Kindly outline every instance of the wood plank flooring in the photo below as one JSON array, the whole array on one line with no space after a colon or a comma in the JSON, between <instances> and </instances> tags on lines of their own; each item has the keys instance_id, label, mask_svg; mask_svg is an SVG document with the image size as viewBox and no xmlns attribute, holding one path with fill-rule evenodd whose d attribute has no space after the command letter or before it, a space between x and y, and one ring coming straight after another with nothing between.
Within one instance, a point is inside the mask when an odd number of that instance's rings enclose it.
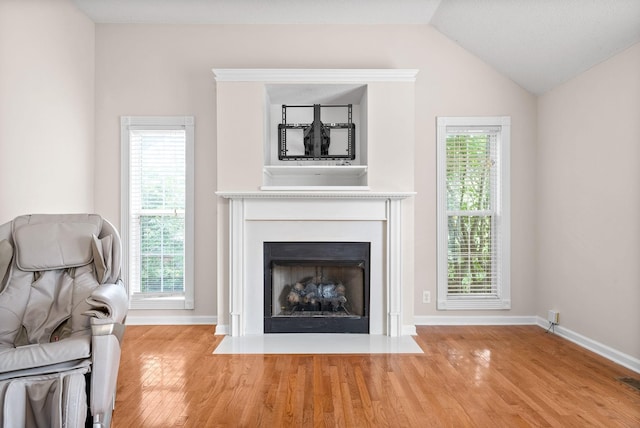
<instances>
[{"instance_id":1,"label":"wood plank flooring","mask_svg":"<svg viewBox=\"0 0 640 428\"><path fill-rule=\"evenodd\" d=\"M419 327L416 339L425 354L330 355L213 355L212 351L222 338L213 334L214 326L128 326L124 338L113 424L114 428L131 427L554 427L640 427L640 392L619 381L619 377L640 377L635 373L534 326L511 326Z\"/></svg>"}]
</instances>

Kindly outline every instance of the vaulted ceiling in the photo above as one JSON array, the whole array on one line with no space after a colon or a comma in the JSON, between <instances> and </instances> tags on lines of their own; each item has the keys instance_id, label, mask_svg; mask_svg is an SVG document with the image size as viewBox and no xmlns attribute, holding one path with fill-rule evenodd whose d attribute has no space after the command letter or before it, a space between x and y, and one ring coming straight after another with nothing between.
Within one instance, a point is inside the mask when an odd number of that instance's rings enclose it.
<instances>
[{"instance_id":1,"label":"vaulted ceiling","mask_svg":"<svg viewBox=\"0 0 640 428\"><path fill-rule=\"evenodd\" d=\"M531 92L539 95L640 41L640 0L322 0L74 0L75 4L96 23L140 23L291 24L429 24Z\"/></svg>"}]
</instances>

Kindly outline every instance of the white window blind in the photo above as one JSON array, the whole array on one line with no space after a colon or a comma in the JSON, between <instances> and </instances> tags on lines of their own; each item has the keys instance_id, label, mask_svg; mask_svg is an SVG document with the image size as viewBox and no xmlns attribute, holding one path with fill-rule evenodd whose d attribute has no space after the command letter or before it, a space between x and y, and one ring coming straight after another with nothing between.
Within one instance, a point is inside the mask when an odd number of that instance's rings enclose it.
<instances>
[{"instance_id":1,"label":"white window blind","mask_svg":"<svg viewBox=\"0 0 640 428\"><path fill-rule=\"evenodd\" d=\"M131 253L131 268L130 275L133 292L169 294L184 294L184 238L185 226L184 217L186 201L186 176L185 172L186 134L184 130L130 130L131 159L130 170L130 206L131 238L130 243Z\"/></svg>"},{"instance_id":2,"label":"white window blind","mask_svg":"<svg viewBox=\"0 0 640 428\"><path fill-rule=\"evenodd\" d=\"M439 229L438 256L438 308L446 309L507 308L510 304L508 286L508 258L504 252L508 245L508 216L504 204L505 178L508 171L508 159L504 159L504 134L509 128L507 118L438 118L438 160L439 164L438 189L438 225Z\"/></svg>"},{"instance_id":3,"label":"white window blind","mask_svg":"<svg viewBox=\"0 0 640 428\"><path fill-rule=\"evenodd\" d=\"M123 195L126 181L126 214L123 208L123 218L126 224L127 274L130 294L133 308L193 308L192 271L189 258L192 245L192 200L192 177L191 166L193 126L188 126L188 118L142 118L128 117L123 123L123 139L126 143L126 175L123 179Z\"/></svg>"}]
</instances>

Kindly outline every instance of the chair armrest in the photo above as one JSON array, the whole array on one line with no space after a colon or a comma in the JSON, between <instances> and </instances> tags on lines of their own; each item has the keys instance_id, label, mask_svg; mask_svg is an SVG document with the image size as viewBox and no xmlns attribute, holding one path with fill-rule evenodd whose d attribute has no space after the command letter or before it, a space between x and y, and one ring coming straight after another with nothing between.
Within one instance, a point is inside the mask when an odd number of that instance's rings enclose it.
<instances>
[{"instance_id":1,"label":"chair armrest","mask_svg":"<svg viewBox=\"0 0 640 428\"><path fill-rule=\"evenodd\" d=\"M109 427L115 396L121 351L121 343L125 328L124 323L128 310L128 298L126 290L120 280L115 284L104 284L97 287L86 301L92 308L83 314L91 317L92 347L92 365L90 401L90 406L94 427Z\"/></svg>"},{"instance_id":2,"label":"chair armrest","mask_svg":"<svg viewBox=\"0 0 640 428\"><path fill-rule=\"evenodd\" d=\"M86 301L92 308L83 314L92 317L92 325L111 323L123 323L126 317L128 310L128 297L124 286L120 280L115 284L103 284L97 287ZM103 322L96 322L99 320Z\"/></svg>"},{"instance_id":3,"label":"chair armrest","mask_svg":"<svg viewBox=\"0 0 640 428\"><path fill-rule=\"evenodd\" d=\"M102 335L96 335L94 334L92 338L92 363L91 376L90 403L91 414L93 418L93 428L102 428L109 427L114 404L116 391L121 352L121 346L118 336L114 334ZM125 327L121 324L114 324L123 328Z\"/></svg>"}]
</instances>

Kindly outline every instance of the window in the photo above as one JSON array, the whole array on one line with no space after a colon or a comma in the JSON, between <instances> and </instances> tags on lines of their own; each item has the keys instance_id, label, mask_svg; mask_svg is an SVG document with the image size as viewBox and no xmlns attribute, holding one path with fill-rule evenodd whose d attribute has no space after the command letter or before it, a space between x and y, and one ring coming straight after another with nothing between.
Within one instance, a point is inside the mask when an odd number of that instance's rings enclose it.
<instances>
[{"instance_id":1,"label":"window","mask_svg":"<svg viewBox=\"0 0 640 428\"><path fill-rule=\"evenodd\" d=\"M438 173L437 185L438 251L438 309L510 309L509 240L509 159L510 117L440 117L437 122L437 151Z\"/></svg>"},{"instance_id":2,"label":"window","mask_svg":"<svg viewBox=\"0 0 640 428\"><path fill-rule=\"evenodd\" d=\"M194 117L121 117L122 168L121 172L122 200L121 229L123 245L123 273L130 295L130 308L135 309L194 309L193 262L193 169Z\"/></svg>"}]
</instances>

